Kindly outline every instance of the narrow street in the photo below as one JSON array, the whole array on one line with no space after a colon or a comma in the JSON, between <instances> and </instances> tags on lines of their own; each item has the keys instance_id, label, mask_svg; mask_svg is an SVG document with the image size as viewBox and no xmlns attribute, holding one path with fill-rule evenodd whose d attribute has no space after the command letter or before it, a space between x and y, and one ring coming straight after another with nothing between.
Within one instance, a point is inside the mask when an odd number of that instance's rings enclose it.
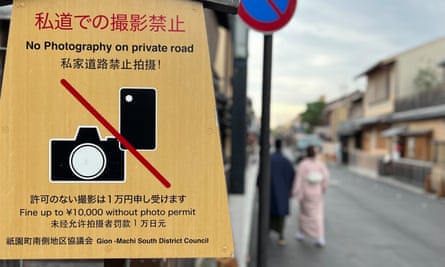
<instances>
[{"instance_id":1,"label":"narrow street","mask_svg":"<svg viewBox=\"0 0 445 267\"><path fill-rule=\"evenodd\" d=\"M321 249L314 246L308 241L301 243L294 238L297 227L298 204L292 199L292 213L288 218L286 224L286 246L282 247L277 244L278 238L274 233L270 233L270 244L268 250L268 266L335 267L439 267L444 266L445 256L445 201L436 198L435 196L412 192L384 182L362 176L352 172L341 166L330 166L331 176L330 186L325 199L326 227L327 246Z\"/></svg>"}]
</instances>

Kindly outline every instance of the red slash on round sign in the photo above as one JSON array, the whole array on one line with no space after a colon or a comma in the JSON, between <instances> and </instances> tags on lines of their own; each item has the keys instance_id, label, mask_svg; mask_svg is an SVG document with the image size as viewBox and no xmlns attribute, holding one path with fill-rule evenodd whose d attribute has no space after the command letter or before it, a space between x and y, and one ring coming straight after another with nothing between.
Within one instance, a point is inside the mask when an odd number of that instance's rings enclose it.
<instances>
[{"instance_id":1,"label":"red slash on round sign","mask_svg":"<svg viewBox=\"0 0 445 267\"><path fill-rule=\"evenodd\" d=\"M266 33L272 33L284 27L291 19L295 11L297 4L297 0L241 0L238 12L239 15L242 20L253 29Z\"/></svg>"},{"instance_id":2,"label":"red slash on round sign","mask_svg":"<svg viewBox=\"0 0 445 267\"><path fill-rule=\"evenodd\" d=\"M111 133L118 139L120 143L130 151L132 155L154 175L166 188L170 188L171 185L167 179L151 164L144 158L142 154L137 151L134 146L123 137L103 116L82 96L67 80L63 79L60 82L98 121Z\"/></svg>"}]
</instances>

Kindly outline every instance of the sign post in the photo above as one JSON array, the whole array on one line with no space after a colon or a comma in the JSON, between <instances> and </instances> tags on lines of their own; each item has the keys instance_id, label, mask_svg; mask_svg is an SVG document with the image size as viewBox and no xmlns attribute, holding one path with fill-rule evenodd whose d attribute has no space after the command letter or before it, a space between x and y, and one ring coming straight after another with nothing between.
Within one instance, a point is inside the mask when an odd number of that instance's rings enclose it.
<instances>
[{"instance_id":1,"label":"sign post","mask_svg":"<svg viewBox=\"0 0 445 267\"><path fill-rule=\"evenodd\" d=\"M242 0L239 9L239 14L243 21L251 27L256 30L264 33L263 70L263 86L260 140L260 154L259 197L259 211L258 242L257 263L259 267L267 267L267 246L269 230L270 202L270 157L269 153L270 149L270 112L271 90L272 54L272 50L273 42L272 33L282 28L289 22L293 15L297 4L297 0Z\"/></svg>"},{"instance_id":2,"label":"sign post","mask_svg":"<svg viewBox=\"0 0 445 267\"><path fill-rule=\"evenodd\" d=\"M230 257L234 254L221 149L215 109L215 102L202 3L194 1L170 0L126 0L77 1L17 0L13 5L4 79L0 104L0 180L0 201L4 207L0 221L0 259L73 259Z\"/></svg>"}]
</instances>

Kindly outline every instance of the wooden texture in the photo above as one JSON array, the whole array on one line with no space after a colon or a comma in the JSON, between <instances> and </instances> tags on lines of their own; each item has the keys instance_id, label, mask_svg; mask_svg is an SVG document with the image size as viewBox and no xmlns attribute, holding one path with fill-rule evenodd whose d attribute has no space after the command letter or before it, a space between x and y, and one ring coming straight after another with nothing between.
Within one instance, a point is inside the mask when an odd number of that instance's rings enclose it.
<instances>
[{"instance_id":1,"label":"wooden texture","mask_svg":"<svg viewBox=\"0 0 445 267\"><path fill-rule=\"evenodd\" d=\"M49 1L19 0L14 2L3 87L0 102L0 177L1 181L0 196L3 209L0 218L0 258L16 259L67 258L142 258L229 257L233 255L233 247L223 166L220 147L202 4L194 1L172 0L105 0ZM124 87L154 87L157 91L157 145L155 151L139 151L171 184L170 188L166 187L130 153L126 152L126 181L122 183L51 183L49 170L51 165L49 142L55 138L74 139L78 126L97 126L102 138L113 135L61 85L60 79L67 79L117 130L119 126L119 88ZM111 17L126 14L128 23L132 14L146 15L145 31L113 30ZM62 51L44 46L45 42L84 44L111 44L111 51ZM133 62L140 59L156 64L155 70L111 69L111 59ZM38 13L48 14L55 25L58 19L60 27L66 27L66 14L72 14L72 30L52 29L39 29L35 19ZM132 51L133 45L141 45L140 49L150 45L168 47L166 52ZM165 28L150 28L150 19L153 15L165 17ZM97 62L106 58L109 64L107 69L85 68L88 60ZM73 63L83 59L83 68L63 67L63 61L68 59ZM128 215L106 215L112 209L119 209ZM162 212L166 215L141 215L146 210ZM135 203L140 196L149 199L148 203ZM105 29L98 28L105 25L102 15L111 20ZM86 15L91 17L82 22L89 28L81 28L81 21ZM130 244L118 243L121 239L136 241ZM117 51L118 46L126 46L130 51ZM80 244L81 239L90 239L92 244ZM176 46L184 48L186 52L174 52ZM145 244L138 242L139 238L152 241ZM200 240L204 243L186 243L190 240ZM171 32L172 27L183 32ZM101 239L111 242L101 245ZM45 204L45 196L51 200ZM125 198L127 203L119 203Z\"/></svg>"}]
</instances>

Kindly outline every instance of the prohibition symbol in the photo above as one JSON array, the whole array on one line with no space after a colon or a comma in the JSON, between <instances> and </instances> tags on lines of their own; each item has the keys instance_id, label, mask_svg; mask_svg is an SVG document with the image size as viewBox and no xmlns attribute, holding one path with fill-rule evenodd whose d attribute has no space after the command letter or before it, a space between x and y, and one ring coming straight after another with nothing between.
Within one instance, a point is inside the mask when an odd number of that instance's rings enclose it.
<instances>
[{"instance_id":1,"label":"prohibition symbol","mask_svg":"<svg viewBox=\"0 0 445 267\"><path fill-rule=\"evenodd\" d=\"M118 139L120 143L124 145L137 160L150 172L167 188L170 188L171 184L153 165L144 158L142 154L138 152L134 146L124 137L120 134L118 130L109 123L89 102L65 79L61 79L61 83L69 93L93 115L100 123Z\"/></svg>"},{"instance_id":2,"label":"prohibition symbol","mask_svg":"<svg viewBox=\"0 0 445 267\"><path fill-rule=\"evenodd\" d=\"M293 15L297 5L297 0L242 0L240 4L238 13L242 20L251 27L256 30L267 33L273 32L278 30L285 26L289 22Z\"/></svg>"}]
</instances>

